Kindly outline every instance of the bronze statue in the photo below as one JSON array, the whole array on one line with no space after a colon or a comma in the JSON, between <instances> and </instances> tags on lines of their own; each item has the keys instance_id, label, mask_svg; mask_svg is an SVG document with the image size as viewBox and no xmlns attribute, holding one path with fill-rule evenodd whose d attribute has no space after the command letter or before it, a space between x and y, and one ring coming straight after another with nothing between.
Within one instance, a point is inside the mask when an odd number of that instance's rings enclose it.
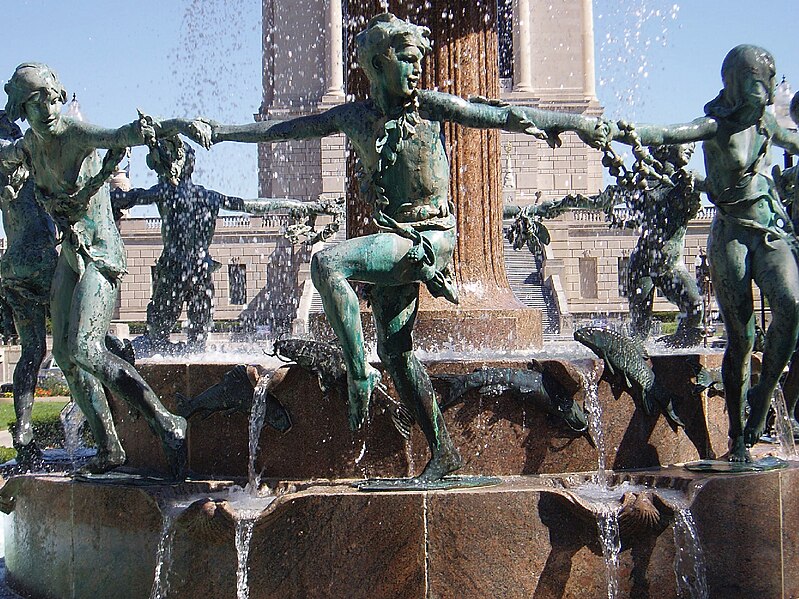
<instances>
[{"instance_id":1,"label":"bronze statue","mask_svg":"<svg viewBox=\"0 0 799 599\"><path fill-rule=\"evenodd\" d=\"M649 336L652 325L652 309L655 290L660 289L666 298L681 309L677 333L660 339L672 347L689 347L699 344L702 339L703 300L695 279L688 271L682 258L688 222L695 217L701 207L700 194L703 179L685 169L693 152L693 145L665 145L649 149L658 166L658 176L645 179L647 185L645 189L623 183L609 186L596 196L570 195L558 200L551 200L522 208L506 207L506 216L516 216L507 236L516 250L526 244L536 256L539 246L549 244L549 233L539 219L556 217L570 209L602 210L614 227L640 229L641 233L630 256L627 275L626 296L630 304L631 334L643 340ZM614 207L624 203L631 218L620 219L615 216Z\"/></svg>"},{"instance_id":2,"label":"bronze statue","mask_svg":"<svg viewBox=\"0 0 799 599\"><path fill-rule=\"evenodd\" d=\"M284 121L265 121L231 127L212 123L212 141L262 142L320 137L345 132L359 156L363 172L362 197L374 207L374 221L382 232L352 239L314 254L311 267L312 279L320 293L326 316L341 343L347 367L350 427L359 428L367 417L371 395L380 382L380 373L366 361L358 299L349 282L356 281L373 285L370 296L377 330L379 357L394 381L402 401L411 408L428 441L432 457L417 481L436 481L461 467L462 461L447 432L428 374L413 352L412 331L417 312L419 284L424 283L433 295L457 303L457 291L449 272L456 234L453 208L448 197L449 167L441 135L441 123L450 121L471 127L500 129L531 134L555 142L560 131L575 131L586 142L596 146L607 139L608 127L598 119L480 100L468 101L448 94L418 89L423 56L430 50L429 30L386 13L374 17L356 39L358 59L370 82L370 99L348 102L321 113Z\"/></svg>"},{"instance_id":3,"label":"bronze statue","mask_svg":"<svg viewBox=\"0 0 799 599\"><path fill-rule=\"evenodd\" d=\"M114 210L121 211L136 205L156 204L161 218L161 232L164 248L155 268L152 297L147 307L147 325L144 347L159 351L170 350L169 336L182 311L185 302L188 320L187 340L188 349L199 352L203 349L212 325L212 314L214 290L212 275L221 265L210 256L209 247L212 241L220 208L257 214L263 214L283 210L296 217L322 213L334 214L342 210L337 203L312 202L284 199L261 198L250 200L227 196L191 182L194 169L194 150L185 146L177 139L160 142L148 156L148 165L158 173L159 183L148 189L112 190L111 197ZM179 174L170 171L165 165L174 164L176 157L181 166Z\"/></svg>"},{"instance_id":4,"label":"bronze statue","mask_svg":"<svg viewBox=\"0 0 799 599\"><path fill-rule=\"evenodd\" d=\"M41 460L41 452L33 436L31 416L39 370L46 353L46 317L51 283L57 259L54 223L36 200L33 179L29 177L14 198L9 187L0 194L0 205L7 242L7 249L0 261L0 291L12 314L12 325L16 330L23 348L13 376L14 409L16 417L13 439L19 465L33 466ZM23 137L20 129L8 119L5 111L0 111L0 139L3 146ZM0 172L0 184L4 188L12 182Z\"/></svg>"},{"instance_id":5,"label":"bronze statue","mask_svg":"<svg viewBox=\"0 0 799 599\"><path fill-rule=\"evenodd\" d=\"M103 384L143 415L153 431L160 439L174 475L181 476L185 465L186 420L166 410L157 396L131 365L107 350L104 342L119 289L119 280L126 270L124 247L113 220L107 180L128 146L143 145L147 139L181 132L202 141L201 132L188 121L176 120L157 122L145 117L117 129L106 129L60 114L67 94L54 71L42 63L22 63L4 87L8 96L6 111L11 120L26 119L30 126L24 137L0 149L0 167L15 182L4 191L17 196L28 171L34 179L36 196L54 220L62 237L61 248L52 284L51 303L54 357L65 374L72 396L86 416L98 448L97 454L83 468L88 473L100 473L124 464L126 457L117 435L104 391ZM100 147L109 149L102 162L97 152Z\"/></svg>"},{"instance_id":6,"label":"bronze statue","mask_svg":"<svg viewBox=\"0 0 799 599\"><path fill-rule=\"evenodd\" d=\"M794 153L799 153L799 134L783 129L766 109L773 101L775 69L774 59L768 51L752 45L741 45L732 49L724 59L721 71L724 86L719 95L705 106L705 116L688 123L668 126L646 125L628 126L624 122L614 134L615 139L635 146L673 144L702 141L707 174L705 185L708 197L717 208L708 244L708 254L713 285L728 337L722 368L725 392L730 421L730 461L751 461L747 447L754 445L763 433L771 396L781 374L796 346L799 329L799 275L797 242L790 218L782 204L766 171L768 152L772 142ZM766 334L762 371L758 383L750 387L750 357L755 337L755 322L751 284L753 280L761 288L771 307L772 321ZM750 405L750 415L745 419L745 405Z\"/></svg>"}]
</instances>

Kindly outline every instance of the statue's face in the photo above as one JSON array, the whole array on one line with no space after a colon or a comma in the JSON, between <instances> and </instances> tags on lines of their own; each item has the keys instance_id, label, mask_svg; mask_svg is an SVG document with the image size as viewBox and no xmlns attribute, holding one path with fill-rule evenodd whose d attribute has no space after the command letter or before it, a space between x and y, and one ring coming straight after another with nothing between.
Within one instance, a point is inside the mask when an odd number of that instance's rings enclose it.
<instances>
[{"instance_id":1,"label":"statue's face","mask_svg":"<svg viewBox=\"0 0 799 599\"><path fill-rule=\"evenodd\" d=\"M390 49L387 54L379 57L381 82L389 95L402 98L409 98L418 87L421 74L421 63L424 53L416 46L403 42L399 42Z\"/></svg>"},{"instance_id":2,"label":"statue's face","mask_svg":"<svg viewBox=\"0 0 799 599\"><path fill-rule=\"evenodd\" d=\"M62 106L62 102L59 95L56 91L49 89L42 89L36 93L23 104L26 118L34 131L40 134L54 132L60 120Z\"/></svg>"},{"instance_id":3,"label":"statue's face","mask_svg":"<svg viewBox=\"0 0 799 599\"><path fill-rule=\"evenodd\" d=\"M765 107L772 103L773 93L774 93L775 81L773 75L770 79L766 80L754 73L748 73L745 79L745 97L748 105L759 110L765 109Z\"/></svg>"}]
</instances>

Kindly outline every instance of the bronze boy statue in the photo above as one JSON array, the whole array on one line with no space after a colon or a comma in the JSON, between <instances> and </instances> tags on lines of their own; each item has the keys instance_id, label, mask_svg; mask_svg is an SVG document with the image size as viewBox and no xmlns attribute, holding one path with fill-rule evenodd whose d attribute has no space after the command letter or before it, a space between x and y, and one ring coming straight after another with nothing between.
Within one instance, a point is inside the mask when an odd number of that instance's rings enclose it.
<instances>
[{"instance_id":1,"label":"bronze boy statue","mask_svg":"<svg viewBox=\"0 0 799 599\"><path fill-rule=\"evenodd\" d=\"M462 461L448 434L427 373L413 352L412 331L418 308L419 283L425 283L432 294L457 303L457 292L448 274L456 239L454 209L448 197L449 167L441 132L441 122L452 121L468 127L495 128L555 138L561 131L574 131L589 144L603 143L609 130L599 119L522 107L499 106L484 102L470 102L448 94L417 89L423 56L430 50L429 30L387 14L377 15L357 37L358 61L370 80L370 99L348 102L321 113L280 122L268 121L236 126L212 125L214 142L227 141L259 142L320 137L344 132L357 151L364 171L362 194L375 207L374 219L382 232L352 239L314 254L311 267L312 279L320 293L326 315L344 350L348 377L350 428L357 429L368 415L370 396L382 377L366 360L358 299L348 281L372 283L371 299L376 326L379 357L393 379L402 401L411 408L427 439L432 456L417 481L435 481L460 468Z\"/></svg>"}]
</instances>

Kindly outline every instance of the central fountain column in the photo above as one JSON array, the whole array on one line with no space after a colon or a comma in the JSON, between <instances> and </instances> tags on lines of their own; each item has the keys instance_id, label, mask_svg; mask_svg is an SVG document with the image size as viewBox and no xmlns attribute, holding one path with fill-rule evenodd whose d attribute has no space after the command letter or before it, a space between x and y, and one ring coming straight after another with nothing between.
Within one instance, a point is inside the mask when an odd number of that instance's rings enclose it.
<instances>
[{"instance_id":1,"label":"central fountain column","mask_svg":"<svg viewBox=\"0 0 799 599\"><path fill-rule=\"evenodd\" d=\"M455 351L474 348L513 350L542 346L541 312L525 307L514 295L508 283L504 265L502 233L502 209L499 132L494 130L477 130L446 123L444 129L450 164L450 193L457 215L458 239L454 257L454 271L460 294L460 305L456 306L442 299L433 299L423 286L415 335L420 347L434 349L444 343ZM493 98L499 97L498 48L496 25L496 1L479 1L475 4L455 0L390 0L388 9L399 17L430 27L433 49L423 67L423 87L466 97L478 95ZM352 67L355 63L354 35L365 27L371 17L386 10L386 3L372 0L350 0L347 5L348 47L348 92L359 98L367 96L368 88L363 72ZM354 157L349 165L348 238L370 232L365 224L370 211L357 197L357 184L354 180Z\"/></svg>"}]
</instances>

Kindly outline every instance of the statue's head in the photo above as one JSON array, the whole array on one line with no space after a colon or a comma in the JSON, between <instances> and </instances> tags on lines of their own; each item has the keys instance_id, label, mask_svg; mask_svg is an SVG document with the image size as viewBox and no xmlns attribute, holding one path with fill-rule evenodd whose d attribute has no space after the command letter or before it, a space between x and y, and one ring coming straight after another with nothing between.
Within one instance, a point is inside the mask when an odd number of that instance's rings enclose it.
<instances>
[{"instance_id":1,"label":"statue's head","mask_svg":"<svg viewBox=\"0 0 799 599\"><path fill-rule=\"evenodd\" d=\"M56 116L60 114L61 107L67 99L66 90L60 82L56 73L46 65L38 63L23 63L17 67L13 75L3 88L8 96L5 110L10 120L28 119L32 126L39 125L38 121L43 120L45 125ZM36 110L37 114L31 112Z\"/></svg>"},{"instance_id":2,"label":"statue's head","mask_svg":"<svg viewBox=\"0 0 799 599\"><path fill-rule=\"evenodd\" d=\"M430 31L427 27L418 26L388 13L383 13L371 19L366 29L359 33L356 37L358 64L364 69L373 89L382 88L388 93L393 95L408 96L412 95L418 84L421 73L421 61L424 55L431 50Z\"/></svg>"},{"instance_id":3,"label":"statue's head","mask_svg":"<svg viewBox=\"0 0 799 599\"><path fill-rule=\"evenodd\" d=\"M799 91L793 97L791 101L789 111L791 117L795 124L799 125Z\"/></svg>"},{"instance_id":4,"label":"statue's head","mask_svg":"<svg viewBox=\"0 0 799 599\"><path fill-rule=\"evenodd\" d=\"M672 165L675 171L684 167L690 162L695 149L695 143L679 144L657 146L650 149L653 157L659 162L664 165Z\"/></svg>"},{"instance_id":5,"label":"statue's head","mask_svg":"<svg viewBox=\"0 0 799 599\"><path fill-rule=\"evenodd\" d=\"M727 55L722 63L721 74L724 85L723 93L728 104L737 106L746 105L758 108L772 104L775 82L776 71L774 59L770 52L760 47L746 44L742 44L732 49Z\"/></svg>"},{"instance_id":6,"label":"statue's head","mask_svg":"<svg viewBox=\"0 0 799 599\"><path fill-rule=\"evenodd\" d=\"M169 183L176 186L181 182L190 181L193 173L195 161L194 150L182 141L178 135L170 138L159 139L156 145L150 149L146 158L146 163L151 170L155 171L160 181Z\"/></svg>"}]
</instances>

